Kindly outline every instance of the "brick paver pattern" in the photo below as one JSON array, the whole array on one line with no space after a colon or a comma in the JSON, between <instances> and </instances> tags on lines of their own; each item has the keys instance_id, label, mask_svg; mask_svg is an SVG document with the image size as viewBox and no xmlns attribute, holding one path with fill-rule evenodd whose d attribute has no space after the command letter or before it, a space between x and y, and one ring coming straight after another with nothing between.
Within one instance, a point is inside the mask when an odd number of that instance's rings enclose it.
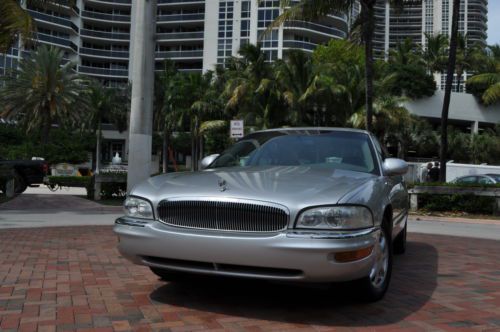
<instances>
[{"instance_id":1,"label":"brick paver pattern","mask_svg":"<svg viewBox=\"0 0 500 332\"><path fill-rule=\"evenodd\" d=\"M116 249L117 239L110 227L70 227L37 229L5 230L0 231L0 331L167 331L229 330L240 331L299 331L404 330L408 331L449 330L483 330L500 331L500 242L448 237L410 234L407 254L395 258L392 283L386 297L378 303L365 304L353 299L343 286L333 291L318 287L308 287L244 280L199 279L178 283L168 283L160 280L145 267L133 265L120 256Z\"/></svg>"}]
</instances>

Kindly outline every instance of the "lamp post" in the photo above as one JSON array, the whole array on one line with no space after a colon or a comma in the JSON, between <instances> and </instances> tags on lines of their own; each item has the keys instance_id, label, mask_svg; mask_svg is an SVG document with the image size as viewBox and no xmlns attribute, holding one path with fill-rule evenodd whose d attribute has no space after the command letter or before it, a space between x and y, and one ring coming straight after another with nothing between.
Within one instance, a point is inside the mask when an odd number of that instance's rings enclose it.
<instances>
[{"instance_id":1,"label":"lamp post","mask_svg":"<svg viewBox=\"0 0 500 332\"><path fill-rule=\"evenodd\" d=\"M154 79L155 53L156 12L157 4L156 0L132 0L130 53L129 70L129 79L132 84L131 109L129 127L129 143L127 189L128 192L138 183L148 178L151 173L152 143L153 103Z\"/></svg>"}]
</instances>

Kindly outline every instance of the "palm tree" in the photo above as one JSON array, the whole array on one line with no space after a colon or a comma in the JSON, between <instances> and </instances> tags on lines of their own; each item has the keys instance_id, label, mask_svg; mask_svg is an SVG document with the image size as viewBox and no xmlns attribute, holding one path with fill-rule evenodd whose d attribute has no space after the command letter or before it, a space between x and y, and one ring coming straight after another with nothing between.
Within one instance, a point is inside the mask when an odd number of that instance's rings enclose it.
<instances>
[{"instance_id":1,"label":"palm tree","mask_svg":"<svg viewBox=\"0 0 500 332\"><path fill-rule=\"evenodd\" d=\"M471 44L466 36L459 34L457 40L457 53L456 66L457 84L457 88L456 92L460 92L460 87L462 76L468 71L478 67L483 57L483 52L477 44Z\"/></svg>"},{"instance_id":2,"label":"palm tree","mask_svg":"<svg viewBox=\"0 0 500 332\"><path fill-rule=\"evenodd\" d=\"M442 34L432 35L427 33L425 34L426 42L421 52L423 60L426 66L429 73L442 72L446 68L447 58L447 50L449 45L449 41L446 35Z\"/></svg>"},{"instance_id":3,"label":"palm tree","mask_svg":"<svg viewBox=\"0 0 500 332\"><path fill-rule=\"evenodd\" d=\"M447 133L449 109L451 98L451 93L457 57L458 35L458 25L461 0L453 0L453 8L451 34L447 69L447 73L444 98L441 119L441 133L440 156L440 175L439 179L442 183L446 181L446 161L448 149L448 133Z\"/></svg>"},{"instance_id":4,"label":"palm tree","mask_svg":"<svg viewBox=\"0 0 500 332\"><path fill-rule=\"evenodd\" d=\"M367 121L366 122L366 129L371 131L372 127L373 100L374 96L374 70L373 47L373 36L375 24L375 19L374 15L376 0L359 0L361 7L361 12L357 22L361 28L361 35L365 50L365 104ZM297 2L290 0L281 0L280 3L285 10L271 25L268 30L280 25L287 21L300 19L307 20L314 20L331 14L337 12L345 13L349 12L357 0L301 0ZM394 0L385 0L397 8L401 8L406 4L412 3L418 1Z\"/></svg>"},{"instance_id":5,"label":"palm tree","mask_svg":"<svg viewBox=\"0 0 500 332\"><path fill-rule=\"evenodd\" d=\"M476 75L467 80L467 90L472 92L480 97L481 101L488 106L500 102L500 54L496 56L493 51L486 60L488 71Z\"/></svg>"},{"instance_id":6,"label":"palm tree","mask_svg":"<svg viewBox=\"0 0 500 332\"><path fill-rule=\"evenodd\" d=\"M88 120L88 126L96 133L96 145L95 168L96 175L100 169L102 126L103 121L114 124L117 130L121 132L127 129L127 114L129 103L127 102L130 97L129 94L129 89L120 89L104 87L99 81L93 80L89 86L89 98L90 116Z\"/></svg>"},{"instance_id":7,"label":"palm tree","mask_svg":"<svg viewBox=\"0 0 500 332\"><path fill-rule=\"evenodd\" d=\"M0 93L0 102L4 108L3 116L7 118L15 118L25 127L27 132L30 133L36 130L40 130L41 143L46 144L49 139L50 130L53 123L65 126L71 126L79 123L81 116L89 107L87 94L88 90L82 78L74 72L72 63L63 63L63 51L55 47L41 46L28 58L21 60L19 68L10 75L1 78L6 82Z\"/></svg>"},{"instance_id":8,"label":"palm tree","mask_svg":"<svg viewBox=\"0 0 500 332\"><path fill-rule=\"evenodd\" d=\"M15 0L2 0L0 3L0 53L5 53L15 42L18 37L22 36L25 41L28 41L34 29L34 23L30 16L21 6L21 1ZM27 6L47 7L49 4L56 5L62 4L67 5L72 5L76 0L26 0L25 2Z\"/></svg>"}]
</instances>

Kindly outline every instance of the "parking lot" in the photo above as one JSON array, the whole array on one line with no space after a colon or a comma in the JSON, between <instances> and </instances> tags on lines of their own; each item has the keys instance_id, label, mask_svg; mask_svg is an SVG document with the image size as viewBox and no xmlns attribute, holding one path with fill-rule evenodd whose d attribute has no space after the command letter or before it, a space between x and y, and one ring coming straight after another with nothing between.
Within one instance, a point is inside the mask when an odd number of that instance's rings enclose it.
<instances>
[{"instance_id":1,"label":"parking lot","mask_svg":"<svg viewBox=\"0 0 500 332\"><path fill-rule=\"evenodd\" d=\"M371 304L359 303L344 286L329 290L318 287L308 287L242 280L220 280L198 279L172 284L158 280L147 268L133 265L121 257L115 248L117 240L110 226L64 227L17 229L4 229L0 233L0 331L81 331L85 330L102 331L154 330L177 331L210 330L265 331L273 330L288 331L373 330L387 331L391 329L422 330L500 330L500 242L490 240L419 234L410 234L407 254L396 257L391 288L383 301Z\"/></svg>"}]
</instances>

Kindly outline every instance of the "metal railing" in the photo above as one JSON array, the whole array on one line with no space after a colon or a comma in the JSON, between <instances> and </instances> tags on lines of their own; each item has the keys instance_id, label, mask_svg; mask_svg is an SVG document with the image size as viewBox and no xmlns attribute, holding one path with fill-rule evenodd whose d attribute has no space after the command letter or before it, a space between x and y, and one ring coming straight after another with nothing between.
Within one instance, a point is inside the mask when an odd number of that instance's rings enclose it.
<instances>
[{"instance_id":1,"label":"metal railing","mask_svg":"<svg viewBox=\"0 0 500 332\"><path fill-rule=\"evenodd\" d=\"M80 34L83 36L87 36L101 38L105 39L124 40L129 40L130 38L130 34L128 33L118 33L102 31L99 31L87 29L81 29Z\"/></svg>"},{"instance_id":2,"label":"metal railing","mask_svg":"<svg viewBox=\"0 0 500 332\"><path fill-rule=\"evenodd\" d=\"M202 39L204 38L204 34L203 30L198 32L182 32L162 33L157 33L157 40L174 40L193 39Z\"/></svg>"},{"instance_id":3,"label":"metal railing","mask_svg":"<svg viewBox=\"0 0 500 332\"><path fill-rule=\"evenodd\" d=\"M90 74L108 76L112 76L127 77L128 75L128 70L124 69L114 69L104 68L85 66L80 66L82 65L78 66L78 72L88 74Z\"/></svg>"},{"instance_id":4,"label":"metal railing","mask_svg":"<svg viewBox=\"0 0 500 332\"><path fill-rule=\"evenodd\" d=\"M158 15L157 18L157 22L167 22L188 21L203 21L206 14L202 13L194 13L192 14L183 14L163 15Z\"/></svg>"},{"instance_id":5,"label":"metal railing","mask_svg":"<svg viewBox=\"0 0 500 332\"><path fill-rule=\"evenodd\" d=\"M162 59L169 58L167 59L178 58L202 58L203 56L203 51L201 50L195 50L193 51L170 51L156 52L155 57L158 59Z\"/></svg>"},{"instance_id":6,"label":"metal railing","mask_svg":"<svg viewBox=\"0 0 500 332\"><path fill-rule=\"evenodd\" d=\"M81 14L82 18L86 18L97 19L105 21L122 22L126 23L130 23L131 18L130 15L112 14L103 13L95 12L84 10L82 10Z\"/></svg>"},{"instance_id":7,"label":"metal railing","mask_svg":"<svg viewBox=\"0 0 500 332\"><path fill-rule=\"evenodd\" d=\"M93 55L104 57L121 58L129 58L129 52L127 51L121 51L105 50L89 48L85 47L81 47L80 50L80 54Z\"/></svg>"}]
</instances>

